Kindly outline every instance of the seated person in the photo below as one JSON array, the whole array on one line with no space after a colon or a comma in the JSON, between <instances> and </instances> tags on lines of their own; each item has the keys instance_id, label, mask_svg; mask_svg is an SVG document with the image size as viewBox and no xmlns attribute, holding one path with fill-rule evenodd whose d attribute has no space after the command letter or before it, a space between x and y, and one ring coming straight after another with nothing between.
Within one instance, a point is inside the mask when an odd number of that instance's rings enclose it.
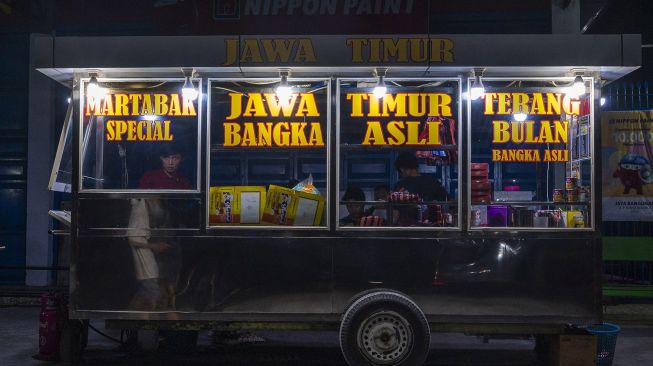
<instances>
[{"instance_id":1,"label":"seated person","mask_svg":"<svg viewBox=\"0 0 653 366\"><path fill-rule=\"evenodd\" d=\"M139 182L138 189L191 189L191 184L188 178L179 173L179 169L183 160L182 148L177 143L169 143L161 146L159 150L159 158L161 162L161 168L149 171L143 174Z\"/></svg>"},{"instance_id":2,"label":"seated person","mask_svg":"<svg viewBox=\"0 0 653 366\"><path fill-rule=\"evenodd\" d=\"M388 218L387 213L387 205L383 204L378 205L374 205L366 210L366 215L377 216L382 217L385 221ZM378 201L380 202L388 200L388 196L390 192L388 185L379 185L374 188L374 201Z\"/></svg>"},{"instance_id":3,"label":"seated person","mask_svg":"<svg viewBox=\"0 0 653 366\"><path fill-rule=\"evenodd\" d=\"M348 203L345 205L349 215L340 219L340 226L359 226L360 220L364 213L364 204L356 203ZM349 187L346 191L342 198L342 202L353 201L365 201L365 195L362 189L357 187Z\"/></svg>"}]
</instances>

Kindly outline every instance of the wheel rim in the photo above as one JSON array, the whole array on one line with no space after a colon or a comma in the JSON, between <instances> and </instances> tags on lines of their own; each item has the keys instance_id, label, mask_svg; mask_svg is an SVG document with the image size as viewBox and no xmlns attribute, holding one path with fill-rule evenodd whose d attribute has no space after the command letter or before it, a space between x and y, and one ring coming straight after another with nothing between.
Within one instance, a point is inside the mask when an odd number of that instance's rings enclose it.
<instances>
[{"instance_id":1,"label":"wheel rim","mask_svg":"<svg viewBox=\"0 0 653 366\"><path fill-rule=\"evenodd\" d=\"M389 365L398 363L405 358L411 352L413 345L413 339L412 330L407 320L401 315L395 312L387 311L383 311L374 314L366 318L359 328L357 336L357 341L359 349L363 355L375 364Z\"/></svg>"}]
</instances>

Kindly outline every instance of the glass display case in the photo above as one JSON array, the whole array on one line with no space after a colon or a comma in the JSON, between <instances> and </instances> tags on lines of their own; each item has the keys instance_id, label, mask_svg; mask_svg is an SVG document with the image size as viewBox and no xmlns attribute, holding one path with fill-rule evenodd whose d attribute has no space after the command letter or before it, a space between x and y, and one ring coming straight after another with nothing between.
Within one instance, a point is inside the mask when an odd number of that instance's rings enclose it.
<instances>
[{"instance_id":1,"label":"glass display case","mask_svg":"<svg viewBox=\"0 0 653 366\"><path fill-rule=\"evenodd\" d=\"M470 115L469 121L470 157L469 169L470 229L510 230L588 230L594 227L592 197L594 177L593 169L593 83L591 78L584 80L583 93L577 94L570 89L574 79L483 79L485 91L478 99L470 99L469 107Z\"/></svg>"},{"instance_id":2,"label":"glass display case","mask_svg":"<svg viewBox=\"0 0 653 366\"><path fill-rule=\"evenodd\" d=\"M200 99L190 97L182 93L185 79L98 79L81 79L79 112L80 120L80 190L89 192L136 190L158 191L165 190L199 191L200 157L199 140L201 128ZM201 81L194 80L195 85L201 86Z\"/></svg>"},{"instance_id":3,"label":"glass display case","mask_svg":"<svg viewBox=\"0 0 653 366\"><path fill-rule=\"evenodd\" d=\"M459 228L460 208L459 204L460 130L461 107L460 98L460 80L428 78L416 79L393 79L386 79L386 90L382 94L375 91L376 80L367 79L339 79L337 102L337 156L338 228L369 228L444 229Z\"/></svg>"},{"instance_id":4,"label":"glass display case","mask_svg":"<svg viewBox=\"0 0 653 366\"><path fill-rule=\"evenodd\" d=\"M323 79L290 79L287 93L277 93L278 79L246 79L232 80L214 79L209 81L208 112L210 120L209 128L208 221L210 227L240 227L249 226L275 228L300 227L327 227L328 218L325 213L328 202L328 158L330 129L329 119L330 81Z\"/></svg>"}]
</instances>

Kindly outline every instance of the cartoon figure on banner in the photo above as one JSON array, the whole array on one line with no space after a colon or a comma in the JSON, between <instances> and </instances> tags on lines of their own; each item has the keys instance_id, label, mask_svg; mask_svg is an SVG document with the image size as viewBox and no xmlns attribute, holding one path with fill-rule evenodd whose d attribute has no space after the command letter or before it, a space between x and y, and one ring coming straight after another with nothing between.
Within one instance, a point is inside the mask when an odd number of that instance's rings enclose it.
<instances>
[{"instance_id":1,"label":"cartoon figure on banner","mask_svg":"<svg viewBox=\"0 0 653 366\"><path fill-rule=\"evenodd\" d=\"M233 194L230 192L222 192L223 200L222 198L223 204L220 208L220 212L225 218L225 222L227 223L231 223L232 221L232 206Z\"/></svg>"},{"instance_id":2,"label":"cartoon figure on banner","mask_svg":"<svg viewBox=\"0 0 653 366\"><path fill-rule=\"evenodd\" d=\"M653 170L648 160L644 157L640 155L632 153L628 153L623 156L619 162L619 167L613 174L613 178L619 178L624 188L623 194L629 194L633 188L639 196L643 194L643 185L649 183L653 183Z\"/></svg>"},{"instance_id":3,"label":"cartoon figure on banner","mask_svg":"<svg viewBox=\"0 0 653 366\"><path fill-rule=\"evenodd\" d=\"M283 224L285 223L288 206L290 201L290 197L289 195L285 193L281 193L280 196L280 200L276 206L275 209L275 216L277 216L279 220L278 222L279 224Z\"/></svg>"}]
</instances>

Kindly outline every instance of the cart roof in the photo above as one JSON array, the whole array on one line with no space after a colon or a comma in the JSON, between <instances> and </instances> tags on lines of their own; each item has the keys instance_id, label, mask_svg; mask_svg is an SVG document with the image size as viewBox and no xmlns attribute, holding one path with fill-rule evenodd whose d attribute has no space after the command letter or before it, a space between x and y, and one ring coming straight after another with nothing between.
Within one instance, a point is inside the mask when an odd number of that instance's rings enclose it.
<instances>
[{"instance_id":1,"label":"cart roof","mask_svg":"<svg viewBox=\"0 0 653 366\"><path fill-rule=\"evenodd\" d=\"M32 44L52 51L52 61L37 69L46 75L63 83L68 83L75 75L87 77L89 70L98 70L103 77L182 77L180 68L194 68L203 76L227 77L266 76L278 76L279 67L292 68L292 76L372 76L371 71L376 67L388 67L388 77L397 76L436 77L440 76L465 75L475 68L483 68L485 77L567 77L577 68L611 82L641 66L641 35L539 35L511 34L507 35L382 35L246 36L158 36L64 37L41 36Z\"/></svg>"}]
</instances>

